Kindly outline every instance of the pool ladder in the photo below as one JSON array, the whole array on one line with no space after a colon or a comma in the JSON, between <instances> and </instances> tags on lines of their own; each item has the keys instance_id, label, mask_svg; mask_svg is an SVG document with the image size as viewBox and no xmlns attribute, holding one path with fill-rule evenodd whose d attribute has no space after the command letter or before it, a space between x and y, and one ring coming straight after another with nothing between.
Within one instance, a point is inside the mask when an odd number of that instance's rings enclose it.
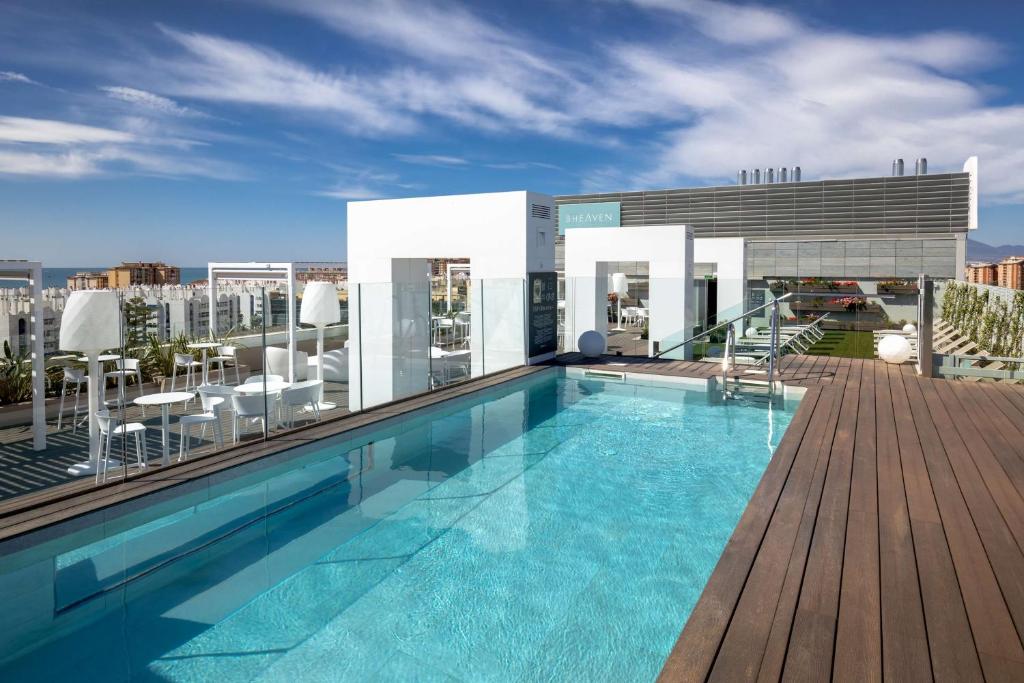
<instances>
[{"instance_id":1,"label":"pool ladder","mask_svg":"<svg viewBox=\"0 0 1024 683\"><path fill-rule=\"evenodd\" d=\"M721 383L724 400L752 399L773 402L777 391L776 387L775 372L780 354L779 340L779 298L769 304L749 312L740 318L770 305L770 315L769 350L767 356L767 379L754 378L750 376L760 374L764 371L745 370L742 374L737 372L736 353L736 339L735 320L728 323L724 351L723 350Z\"/></svg>"}]
</instances>

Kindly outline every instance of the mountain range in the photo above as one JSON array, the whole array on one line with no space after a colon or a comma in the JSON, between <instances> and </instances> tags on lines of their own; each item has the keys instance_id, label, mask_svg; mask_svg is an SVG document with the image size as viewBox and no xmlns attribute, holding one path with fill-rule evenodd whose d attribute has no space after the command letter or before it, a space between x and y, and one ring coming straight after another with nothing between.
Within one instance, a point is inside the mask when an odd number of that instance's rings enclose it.
<instances>
[{"instance_id":1,"label":"mountain range","mask_svg":"<svg viewBox=\"0 0 1024 683\"><path fill-rule=\"evenodd\" d=\"M1004 245L994 246L968 238L967 243L967 261L997 261L1009 256L1024 256L1024 245Z\"/></svg>"}]
</instances>

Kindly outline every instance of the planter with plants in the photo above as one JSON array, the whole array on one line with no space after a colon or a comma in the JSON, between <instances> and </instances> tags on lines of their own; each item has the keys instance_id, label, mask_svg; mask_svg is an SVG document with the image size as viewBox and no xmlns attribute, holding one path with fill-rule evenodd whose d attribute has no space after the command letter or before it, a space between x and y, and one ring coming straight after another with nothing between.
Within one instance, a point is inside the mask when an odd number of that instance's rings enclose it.
<instances>
[{"instance_id":1,"label":"planter with plants","mask_svg":"<svg viewBox=\"0 0 1024 683\"><path fill-rule=\"evenodd\" d=\"M792 292L797 293L856 293L860 290L856 281L849 281L829 280L822 278L811 277L807 278L772 281L769 285L770 290L776 294Z\"/></svg>"},{"instance_id":2,"label":"planter with plants","mask_svg":"<svg viewBox=\"0 0 1024 683\"><path fill-rule=\"evenodd\" d=\"M919 291L917 283L913 280L899 279L888 280L877 282L877 290L879 294L908 295L916 295Z\"/></svg>"}]
</instances>

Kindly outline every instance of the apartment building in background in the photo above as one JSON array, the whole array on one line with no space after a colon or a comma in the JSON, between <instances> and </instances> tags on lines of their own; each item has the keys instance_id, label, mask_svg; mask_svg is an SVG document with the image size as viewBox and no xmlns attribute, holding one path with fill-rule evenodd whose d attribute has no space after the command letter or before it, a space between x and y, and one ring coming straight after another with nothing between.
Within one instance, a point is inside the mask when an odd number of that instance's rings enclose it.
<instances>
[{"instance_id":1,"label":"apartment building in background","mask_svg":"<svg viewBox=\"0 0 1024 683\"><path fill-rule=\"evenodd\" d=\"M970 283L986 285L996 285L998 278L998 268L996 264L985 262L976 262L967 264L965 271L965 279Z\"/></svg>"},{"instance_id":2,"label":"apartment building in background","mask_svg":"<svg viewBox=\"0 0 1024 683\"><path fill-rule=\"evenodd\" d=\"M109 288L124 288L134 286L144 286L173 285L180 284L180 267L170 266L162 262L123 262L118 266L112 267L107 271L108 283Z\"/></svg>"},{"instance_id":3,"label":"apartment building in background","mask_svg":"<svg viewBox=\"0 0 1024 683\"><path fill-rule=\"evenodd\" d=\"M997 274L997 280L995 284L1001 287L1012 289L1024 289L1024 257L1016 256L1011 256L1004 259L996 264Z\"/></svg>"},{"instance_id":4,"label":"apartment building in background","mask_svg":"<svg viewBox=\"0 0 1024 683\"><path fill-rule=\"evenodd\" d=\"M109 287L109 282L108 271L98 271L92 272L82 271L74 274L67 278L67 289L72 290L99 289L105 289Z\"/></svg>"}]
</instances>

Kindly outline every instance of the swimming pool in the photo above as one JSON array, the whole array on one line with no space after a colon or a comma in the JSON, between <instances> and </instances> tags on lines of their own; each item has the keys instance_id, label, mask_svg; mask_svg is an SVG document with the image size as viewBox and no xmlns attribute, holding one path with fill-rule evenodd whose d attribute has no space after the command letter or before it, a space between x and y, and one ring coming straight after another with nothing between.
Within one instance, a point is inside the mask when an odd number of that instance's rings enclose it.
<instances>
[{"instance_id":1,"label":"swimming pool","mask_svg":"<svg viewBox=\"0 0 1024 683\"><path fill-rule=\"evenodd\" d=\"M36 586L52 621L26 621L30 642L3 642L3 680L322 680L651 680L657 675L791 418L791 409L720 401L715 392L678 386L572 378L552 370L347 439L330 440L278 466L210 482L205 490L158 503L162 513L137 524L131 516L79 533L74 542L52 540L18 565L0 564L9 585Z\"/></svg>"}]
</instances>

